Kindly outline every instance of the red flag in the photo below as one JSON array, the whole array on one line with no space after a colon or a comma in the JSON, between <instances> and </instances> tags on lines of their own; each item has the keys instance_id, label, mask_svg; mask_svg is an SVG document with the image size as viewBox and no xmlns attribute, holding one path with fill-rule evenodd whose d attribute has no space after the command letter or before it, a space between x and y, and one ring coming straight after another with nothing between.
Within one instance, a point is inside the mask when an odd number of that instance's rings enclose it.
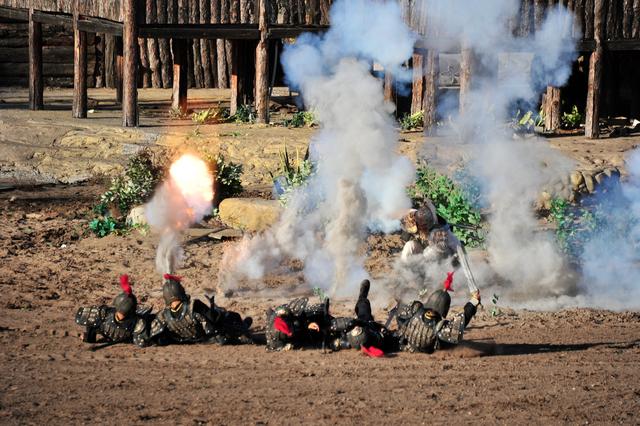
<instances>
[{"instance_id":1,"label":"red flag","mask_svg":"<svg viewBox=\"0 0 640 426\"><path fill-rule=\"evenodd\" d=\"M127 295L132 295L132 289L129 283L128 275L126 274L125 274L120 276L120 285L124 293L129 294Z\"/></svg>"},{"instance_id":2,"label":"red flag","mask_svg":"<svg viewBox=\"0 0 640 426\"><path fill-rule=\"evenodd\" d=\"M179 282L181 281L182 277L166 273L166 274L163 275L163 278L166 280L171 280Z\"/></svg>"},{"instance_id":3,"label":"red flag","mask_svg":"<svg viewBox=\"0 0 640 426\"><path fill-rule=\"evenodd\" d=\"M454 272L447 272L447 277L444 282L443 284L444 286L444 290L453 292L454 291L452 287L453 278Z\"/></svg>"},{"instance_id":4,"label":"red flag","mask_svg":"<svg viewBox=\"0 0 640 426\"><path fill-rule=\"evenodd\" d=\"M277 316L274 320L274 325L275 329L283 333L289 337L291 337L293 334L289 326L282 318L278 317Z\"/></svg>"},{"instance_id":5,"label":"red flag","mask_svg":"<svg viewBox=\"0 0 640 426\"><path fill-rule=\"evenodd\" d=\"M384 356L384 352L380 349L373 346L371 346L368 348L364 346L361 346L361 351L365 354L371 357L379 358Z\"/></svg>"}]
</instances>

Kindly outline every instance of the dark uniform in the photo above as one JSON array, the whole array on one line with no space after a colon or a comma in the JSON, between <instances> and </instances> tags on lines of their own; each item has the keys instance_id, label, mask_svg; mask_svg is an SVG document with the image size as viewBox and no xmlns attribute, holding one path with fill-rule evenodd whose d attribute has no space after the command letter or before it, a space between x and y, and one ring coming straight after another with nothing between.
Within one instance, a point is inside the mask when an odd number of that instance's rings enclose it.
<instances>
[{"instance_id":1,"label":"dark uniform","mask_svg":"<svg viewBox=\"0 0 640 426\"><path fill-rule=\"evenodd\" d=\"M367 350L372 347L384 352L394 349L393 337L384 326L378 323L374 320L368 295L370 284L369 280L365 280L361 283L359 297L355 307L356 318L340 317L332 319L330 327L331 338L331 349L336 350L353 348L359 350L363 348Z\"/></svg>"},{"instance_id":2,"label":"dark uniform","mask_svg":"<svg viewBox=\"0 0 640 426\"><path fill-rule=\"evenodd\" d=\"M243 320L239 314L216 306L211 298L209 306L197 299L192 302L182 286L178 277L166 274L163 289L163 296L166 307L157 314L151 325L151 336L158 344L181 343L193 343L207 341L221 344L247 342L251 341L249 331L252 321L249 317Z\"/></svg>"},{"instance_id":3,"label":"dark uniform","mask_svg":"<svg viewBox=\"0 0 640 426\"><path fill-rule=\"evenodd\" d=\"M149 345L149 328L151 321L150 309L138 309L137 300L133 294L126 275L119 278L123 292L114 299L113 306L102 305L98 306L82 307L78 309L75 319L76 323L86 328L82 336L83 341L89 343L96 343L98 333L108 342L115 343L128 343L132 342L138 346L143 347ZM116 317L116 313L120 313L123 317L120 321Z\"/></svg>"},{"instance_id":4,"label":"dark uniform","mask_svg":"<svg viewBox=\"0 0 640 426\"><path fill-rule=\"evenodd\" d=\"M419 301L415 301L409 305L397 305L395 313L398 327L395 333L399 349L404 351L432 353L439 348L457 344L462 340L465 329L475 314L480 300L473 298L465 304L463 313L458 314L451 319L446 319L449 310L451 298L445 290L436 290L424 304Z\"/></svg>"},{"instance_id":5,"label":"dark uniform","mask_svg":"<svg viewBox=\"0 0 640 426\"><path fill-rule=\"evenodd\" d=\"M329 314L329 300L325 299L321 304L310 304L307 297L293 300L287 304L280 305L274 309L268 309L266 314L267 318L266 337L267 351L274 351L286 350L306 346L316 346L321 345L326 341L328 329L332 318ZM312 323L317 324L319 331L308 329Z\"/></svg>"}]
</instances>

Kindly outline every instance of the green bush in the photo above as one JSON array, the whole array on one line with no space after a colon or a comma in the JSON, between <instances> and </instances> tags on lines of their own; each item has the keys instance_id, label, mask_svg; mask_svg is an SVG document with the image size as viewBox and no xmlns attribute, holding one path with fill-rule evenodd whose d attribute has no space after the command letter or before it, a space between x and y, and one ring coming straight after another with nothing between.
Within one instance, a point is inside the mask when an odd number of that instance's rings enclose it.
<instances>
[{"instance_id":1,"label":"green bush","mask_svg":"<svg viewBox=\"0 0 640 426\"><path fill-rule=\"evenodd\" d=\"M228 110L219 106L215 108L210 108L192 113L191 117L193 122L197 124L217 123L225 120L228 113Z\"/></svg>"},{"instance_id":2,"label":"green bush","mask_svg":"<svg viewBox=\"0 0 640 426\"><path fill-rule=\"evenodd\" d=\"M561 198L554 198L551 203L551 207L549 213L550 220L556 224L556 239L561 250L566 254L574 258L578 258L582 253L584 245L589 241L598 227L601 221L598 217L598 215L583 207L573 205L565 199Z\"/></svg>"},{"instance_id":3,"label":"green bush","mask_svg":"<svg viewBox=\"0 0 640 426\"><path fill-rule=\"evenodd\" d=\"M219 185L220 196L219 199L222 199L231 197L241 193L243 189L241 183L241 179L243 172L243 165L230 162L226 162L223 155L219 154L215 160L217 168L217 172L216 179Z\"/></svg>"},{"instance_id":4,"label":"green bush","mask_svg":"<svg viewBox=\"0 0 640 426\"><path fill-rule=\"evenodd\" d=\"M401 118L399 123L402 130L411 130L424 127L424 111L420 111L413 114L406 114Z\"/></svg>"},{"instance_id":5,"label":"green bush","mask_svg":"<svg viewBox=\"0 0 640 426\"><path fill-rule=\"evenodd\" d=\"M284 125L288 127L293 127L297 128L302 127L311 127L316 124L317 124L314 113L311 111L300 111L293 114L292 118L289 120L284 120Z\"/></svg>"},{"instance_id":6,"label":"green bush","mask_svg":"<svg viewBox=\"0 0 640 426\"><path fill-rule=\"evenodd\" d=\"M110 234L115 231L118 226L117 222L110 215L105 217L95 218L89 222L89 228L95 235L99 237L103 237Z\"/></svg>"},{"instance_id":7,"label":"green bush","mask_svg":"<svg viewBox=\"0 0 640 426\"><path fill-rule=\"evenodd\" d=\"M467 246L472 247L482 246L484 240L484 234L482 228L482 218L480 212L467 197L464 191L450 178L439 173L425 164L420 164L416 172L416 181L409 189L409 195L416 201L426 198L432 201L439 215L452 225L454 234Z\"/></svg>"},{"instance_id":8,"label":"green bush","mask_svg":"<svg viewBox=\"0 0 640 426\"><path fill-rule=\"evenodd\" d=\"M240 105L237 109L236 113L232 116L228 118L235 123L253 123L255 120L255 116L252 109L252 105Z\"/></svg>"},{"instance_id":9,"label":"green bush","mask_svg":"<svg viewBox=\"0 0 640 426\"><path fill-rule=\"evenodd\" d=\"M569 128L578 128L583 121L583 115L579 111L577 106L573 105L570 113L563 113L561 120L564 127Z\"/></svg>"},{"instance_id":10,"label":"green bush","mask_svg":"<svg viewBox=\"0 0 640 426\"><path fill-rule=\"evenodd\" d=\"M281 203L286 205L292 191L296 188L305 185L308 180L312 175L314 171L313 163L308 158L308 151L302 160L296 150L296 159L295 161L290 158L286 146L280 154L280 160L278 169L275 173L270 172L274 184L280 184L284 192L280 197Z\"/></svg>"}]
</instances>

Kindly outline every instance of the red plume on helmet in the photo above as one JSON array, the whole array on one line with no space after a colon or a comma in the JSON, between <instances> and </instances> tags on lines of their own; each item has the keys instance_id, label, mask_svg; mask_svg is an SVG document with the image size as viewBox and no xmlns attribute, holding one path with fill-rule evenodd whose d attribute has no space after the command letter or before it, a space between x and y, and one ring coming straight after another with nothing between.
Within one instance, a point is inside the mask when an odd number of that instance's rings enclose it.
<instances>
[{"instance_id":1,"label":"red plume on helmet","mask_svg":"<svg viewBox=\"0 0 640 426\"><path fill-rule=\"evenodd\" d=\"M444 282L443 281L444 290L453 292L454 291L452 287L453 278L454 272L447 272L447 276Z\"/></svg>"},{"instance_id":2,"label":"red plume on helmet","mask_svg":"<svg viewBox=\"0 0 640 426\"><path fill-rule=\"evenodd\" d=\"M162 277L166 280L170 280L174 281L181 282L182 277L166 273Z\"/></svg>"},{"instance_id":3,"label":"red plume on helmet","mask_svg":"<svg viewBox=\"0 0 640 426\"><path fill-rule=\"evenodd\" d=\"M368 347L362 346L361 347L361 351L365 354L371 357L379 358L384 356L384 352L380 349L373 346Z\"/></svg>"},{"instance_id":4,"label":"red plume on helmet","mask_svg":"<svg viewBox=\"0 0 640 426\"><path fill-rule=\"evenodd\" d=\"M282 318L278 317L277 316L274 320L274 328L279 331L288 336L290 338L293 334L289 326Z\"/></svg>"},{"instance_id":5,"label":"red plume on helmet","mask_svg":"<svg viewBox=\"0 0 640 426\"><path fill-rule=\"evenodd\" d=\"M129 282L128 274L124 274L120 276L120 285L124 293L125 293L130 296L132 295L132 290L131 286Z\"/></svg>"}]
</instances>

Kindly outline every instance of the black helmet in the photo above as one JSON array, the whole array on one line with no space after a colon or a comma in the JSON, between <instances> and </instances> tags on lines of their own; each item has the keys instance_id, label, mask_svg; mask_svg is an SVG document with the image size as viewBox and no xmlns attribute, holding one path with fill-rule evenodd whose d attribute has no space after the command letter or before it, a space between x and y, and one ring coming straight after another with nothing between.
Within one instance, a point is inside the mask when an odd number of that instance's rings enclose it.
<instances>
[{"instance_id":1,"label":"black helmet","mask_svg":"<svg viewBox=\"0 0 640 426\"><path fill-rule=\"evenodd\" d=\"M164 274L165 282L163 288L163 296L166 306L177 300L184 302L188 301L188 296L186 293L184 288L180 282L180 278L169 274Z\"/></svg>"},{"instance_id":2,"label":"black helmet","mask_svg":"<svg viewBox=\"0 0 640 426\"><path fill-rule=\"evenodd\" d=\"M437 290L431 294L425 303L424 306L425 309L429 309L439 314L443 319L447 316L450 306L451 302L451 298L447 291L443 290Z\"/></svg>"},{"instance_id":3,"label":"black helmet","mask_svg":"<svg viewBox=\"0 0 640 426\"><path fill-rule=\"evenodd\" d=\"M122 314L126 317L135 312L137 305L137 300L135 296L132 291L127 275L122 275L120 278L120 285L123 291L123 292L114 298L113 305L116 311Z\"/></svg>"}]
</instances>

